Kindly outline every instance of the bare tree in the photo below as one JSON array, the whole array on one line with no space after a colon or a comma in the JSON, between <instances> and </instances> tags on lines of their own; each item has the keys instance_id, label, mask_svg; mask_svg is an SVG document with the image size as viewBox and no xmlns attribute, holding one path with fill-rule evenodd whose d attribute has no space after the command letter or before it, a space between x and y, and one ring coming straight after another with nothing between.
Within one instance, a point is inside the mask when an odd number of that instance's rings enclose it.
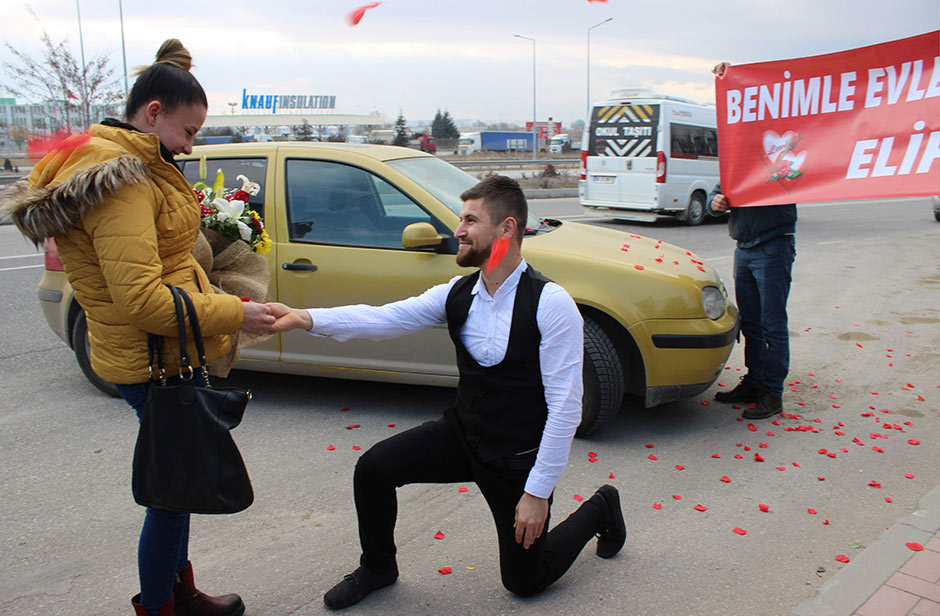
<instances>
[{"instance_id":1,"label":"bare tree","mask_svg":"<svg viewBox=\"0 0 940 616\"><path fill-rule=\"evenodd\" d=\"M107 50L92 58L82 67L70 51L67 38L55 44L43 27L41 39L43 50L38 58L17 49L5 40L3 45L12 57L0 60L0 64L10 77L10 82L4 86L15 96L37 102L45 100L58 101L64 106L66 127L71 130L71 111L75 105L72 101L79 102L79 123L83 129L98 118L92 118L91 105L110 105L115 111L124 94L120 81L114 77L115 70L111 65L110 54Z\"/></svg>"}]
</instances>

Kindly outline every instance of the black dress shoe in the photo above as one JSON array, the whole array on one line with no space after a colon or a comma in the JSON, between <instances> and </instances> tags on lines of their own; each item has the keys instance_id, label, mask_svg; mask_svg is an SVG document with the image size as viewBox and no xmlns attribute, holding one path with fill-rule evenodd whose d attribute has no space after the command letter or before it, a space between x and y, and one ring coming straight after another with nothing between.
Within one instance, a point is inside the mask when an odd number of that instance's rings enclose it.
<instances>
[{"instance_id":1,"label":"black dress shoe","mask_svg":"<svg viewBox=\"0 0 940 616\"><path fill-rule=\"evenodd\" d=\"M734 389L727 391L720 391L715 394L715 399L721 402L727 402L731 403L736 402L756 402L764 391L762 386L752 384L746 381L746 376L741 378L740 382Z\"/></svg>"},{"instance_id":2,"label":"black dress shoe","mask_svg":"<svg viewBox=\"0 0 940 616\"><path fill-rule=\"evenodd\" d=\"M622 513L618 489L610 485L605 485L598 489L594 496L598 498L603 508L603 515L600 521L597 534L598 538L596 552L600 558L610 558L620 551L625 542L626 536L626 528Z\"/></svg>"},{"instance_id":3,"label":"black dress shoe","mask_svg":"<svg viewBox=\"0 0 940 616\"><path fill-rule=\"evenodd\" d=\"M749 419L764 419L772 417L782 412L782 398L765 392L761 395L756 404L753 408L748 408L743 412L742 417Z\"/></svg>"},{"instance_id":4,"label":"black dress shoe","mask_svg":"<svg viewBox=\"0 0 940 616\"><path fill-rule=\"evenodd\" d=\"M344 576L343 580L336 585L323 596L326 607L335 610L343 609L357 603L374 591L397 582L398 572L397 567L388 573L380 574L373 573L364 567L360 566L351 574Z\"/></svg>"}]
</instances>

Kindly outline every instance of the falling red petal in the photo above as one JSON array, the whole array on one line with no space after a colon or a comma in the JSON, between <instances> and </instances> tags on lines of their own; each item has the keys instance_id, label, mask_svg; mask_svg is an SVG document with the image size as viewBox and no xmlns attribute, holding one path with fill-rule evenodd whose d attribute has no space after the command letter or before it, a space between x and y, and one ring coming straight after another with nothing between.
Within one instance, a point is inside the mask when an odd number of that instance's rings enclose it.
<instances>
[{"instance_id":1,"label":"falling red petal","mask_svg":"<svg viewBox=\"0 0 940 616\"><path fill-rule=\"evenodd\" d=\"M47 137L38 137L27 140L27 153L30 159L35 160L40 160L54 150L60 153L68 153L81 147L87 143L92 137L87 134L70 134L63 131Z\"/></svg>"},{"instance_id":2,"label":"falling red petal","mask_svg":"<svg viewBox=\"0 0 940 616\"><path fill-rule=\"evenodd\" d=\"M487 263L486 272L487 275L491 274L502 262L509 248L510 240L508 236L500 236L492 245L489 258Z\"/></svg>"},{"instance_id":3,"label":"falling red petal","mask_svg":"<svg viewBox=\"0 0 940 616\"><path fill-rule=\"evenodd\" d=\"M347 21L351 27L359 24L365 13L368 10L379 6L382 2L375 2L358 7L347 15Z\"/></svg>"}]
</instances>

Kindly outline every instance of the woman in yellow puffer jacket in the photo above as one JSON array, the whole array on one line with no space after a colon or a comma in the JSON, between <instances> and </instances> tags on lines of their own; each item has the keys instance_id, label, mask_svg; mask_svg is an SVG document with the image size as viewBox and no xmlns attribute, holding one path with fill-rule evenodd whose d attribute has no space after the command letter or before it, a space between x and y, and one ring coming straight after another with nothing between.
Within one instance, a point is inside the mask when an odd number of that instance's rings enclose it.
<instances>
[{"instance_id":1,"label":"woman in yellow puffer jacket","mask_svg":"<svg viewBox=\"0 0 940 616\"><path fill-rule=\"evenodd\" d=\"M147 333L163 335L168 374L176 373L178 346L173 298L167 284L187 289L196 307L209 362L229 351L229 336L241 330L257 334L267 333L274 320L266 306L223 294L213 294L206 275L189 252L199 232L200 210L191 189L172 159L176 154L191 153L193 140L208 114L205 91L190 72L191 56L178 40L170 39L160 47L155 63L141 72L128 98L124 122L110 119L89 128L89 135L73 136L38 163L29 178L4 195L4 207L23 234L36 243L54 236L69 281L88 321L92 368L100 377L116 384L122 396L140 415L150 386ZM238 594L211 597L196 590L188 557L189 514L147 508L138 551L141 593L132 598L135 614L241 616L246 608Z\"/></svg>"}]
</instances>

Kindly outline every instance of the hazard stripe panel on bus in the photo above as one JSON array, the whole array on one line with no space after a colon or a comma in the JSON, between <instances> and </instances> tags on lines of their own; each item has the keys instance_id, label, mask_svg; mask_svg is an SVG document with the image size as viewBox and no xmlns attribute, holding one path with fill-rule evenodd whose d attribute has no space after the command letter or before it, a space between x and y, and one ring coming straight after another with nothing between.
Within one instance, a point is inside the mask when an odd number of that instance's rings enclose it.
<instances>
[{"instance_id":1,"label":"hazard stripe panel on bus","mask_svg":"<svg viewBox=\"0 0 940 616\"><path fill-rule=\"evenodd\" d=\"M607 105L594 108L589 145L589 156L630 157L656 157L656 143L660 111L660 106L656 104L636 104L634 105Z\"/></svg>"},{"instance_id":2,"label":"hazard stripe panel on bus","mask_svg":"<svg viewBox=\"0 0 940 616\"><path fill-rule=\"evenodd\" d=\"M654 106L650 105L641 105L623 106L619 105L600 108L597 115L597 123L640 122L655 122Z\"/></svg>"},{"instance_id":3,"label":"hazard stripe panel on bus","mask_svg":"<svg viewBox=\"0 0 940 616\"><path fill-rule=\"evenodd\" d=\"M627 157L643 157L652 155L652 140L648 138L642 138L640 139L609 139L605 141L604 156Z\"/></svg>"}]
</instances>

